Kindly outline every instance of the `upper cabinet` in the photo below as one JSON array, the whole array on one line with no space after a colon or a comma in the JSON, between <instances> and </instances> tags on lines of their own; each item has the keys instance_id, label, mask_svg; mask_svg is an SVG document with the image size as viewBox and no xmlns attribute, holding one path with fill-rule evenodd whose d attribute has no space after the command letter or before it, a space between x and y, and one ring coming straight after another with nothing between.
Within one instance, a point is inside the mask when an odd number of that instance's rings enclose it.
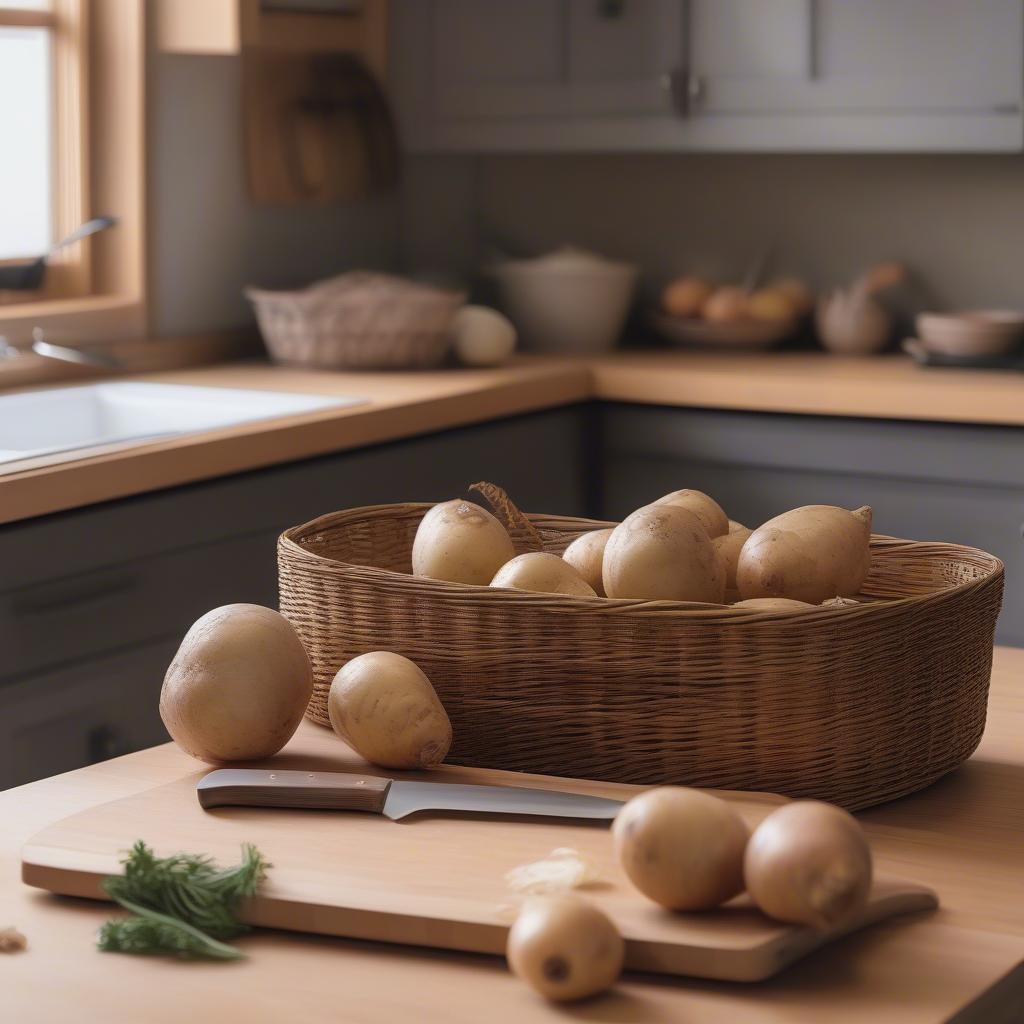
<instances>
[{"instance_id":1,"label":"upper cabinet","mask_svg":"<svg viewBox=\"0 0 1024 1024\"><path fill-rule=\"evenodd\" d=\"M664 72L684 60L684 6L681 0L641 0L597 3L591 0L515 0L509 3L484 0L441 0L433 5L430 76L434 86L434 108L443 119L550 117L567 118L592 115L645 115L661 113L665 108Z\"/></svg>"},{"instance_id":2,"label":"upper cabinet","mask_svg":"<svg viewBox=\"0 0 1024 1024\"><path fill-rule=\"evenodd\" d=\"M417 150L542 151L1012 151L1022 149L1022 79L1024 75L1024 3L1020 0L394 0L392 69L406 143Z\"/></svg>"}]
</instances>

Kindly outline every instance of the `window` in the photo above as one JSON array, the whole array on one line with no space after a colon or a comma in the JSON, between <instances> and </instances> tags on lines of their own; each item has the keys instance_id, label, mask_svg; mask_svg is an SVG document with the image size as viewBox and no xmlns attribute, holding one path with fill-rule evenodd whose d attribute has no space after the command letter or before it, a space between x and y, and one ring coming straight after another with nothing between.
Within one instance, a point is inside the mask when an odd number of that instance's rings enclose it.
<instances>
[{"instance_id":1,"label":"window","mask_svg":"<svg viewBox=\"0 0 1024 1024\"><path fill-rule=\"evenodd\" d=\"M0 163L0 260L26 259L44 253L51 244L71 231L84 218L87 187L83 157L87 103L85 84L85 44L81 0L12 0L0 9L0 141L4 155ZM46 295L84 294L88 289L83 246L76 246L57 256L48 276Z\"/></svg>"},{"instance_id":2,"label":"window","mask_svg":"<svg viewBox=\"0 0 1024 1024\"><path fill-rule=\"evenodd\" d=\"M51 156L51 40L48 28L25 25L11 25L0 22L0 135L3 139L5 156L0 163L0 194L5 198L0 213L0 259L28 256L44 251L51 239L51 197L52 179Z\"/></svg>"},{"instance_id":3,"label":"window","mask_svg":"<svg viewBox=\"0 0 1024 1024\"><path fill-rule=\"evenodd\" d=\"M118 226L95 238L66 247L49 259L43 286L38 291L0 291L0 333L17 342L35 326L54 326L57 317L63 337L137 333L142 328L143 270L142 228L144 0L0 0L0 265L37 258L88 219L105 213L117 217ZM119 322L117 310L131 315Z\"/></svg>"}]
</instances>

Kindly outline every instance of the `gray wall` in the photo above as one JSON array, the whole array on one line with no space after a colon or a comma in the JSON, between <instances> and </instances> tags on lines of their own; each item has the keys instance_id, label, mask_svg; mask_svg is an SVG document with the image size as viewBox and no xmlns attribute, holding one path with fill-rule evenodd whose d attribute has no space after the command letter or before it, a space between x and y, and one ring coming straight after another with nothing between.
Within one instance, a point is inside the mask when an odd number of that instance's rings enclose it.
<instances>
[{"instance_id":1,"label":"gray wall","mask_svg":"<svg viewBox=\"0 0 1024 1024\"><path fill-rule=\"evenodd\" d=\"M529 252L572 241L641 263L649 292L673 272L694 271L737 278L768 239L778 239L779 269L803 274L818 288L842 282L876 259L899 258L913 266L941 303L949 306L1020 305L1024 281L1024 156L859 156L629 155L417 156L407 159L401 195L319 208L257 208L247 200L241 144L240 61L231 57L155 55L151 71L150 266L153 324L158 333L181 333L234 326L250 318L240 289L247 283L288 286L358 265L469 279L483 259L491 233Z\"/></svg>"},{"instance_id":2,"label":"gray wall","mask_svg":"<svg viewBox=\"0 0 1024 1024\"><path fill-rule=\"evenodd\" d=\"M326 208L257 208L247 199L241 137L240 61L233 57L153 55L150 80L149 227L149 262L152 329L158 334L179 334L226 328L249 322L250 314L241 289L248 283L277 286L298 284L357 266L386 269L396 258L398 202L395 197L360 201Z\"/></svg>"},{"instance_id":3,"label":"gray wall","mask_svg":"<svg viewBox=\"0 0 1024 1024\"><path fill-rule=\"evenodd\" d=\"M526 250L541 251L569 241L641 263L648 288L659 286L669 273L688 271L738 277L768 239L778 238L779 269L800 273L820 288L843 282L875 260L904 259L933 291L935 300L949 306L1024 305L1024 157L1015 156L543 155L503 156L420 156L412 160L408 193L418 215L408 220L402 250L405 266L419 268L431 263L451 271L469 272L477 262L489 231Z\"/></svg>"}]
</instances>

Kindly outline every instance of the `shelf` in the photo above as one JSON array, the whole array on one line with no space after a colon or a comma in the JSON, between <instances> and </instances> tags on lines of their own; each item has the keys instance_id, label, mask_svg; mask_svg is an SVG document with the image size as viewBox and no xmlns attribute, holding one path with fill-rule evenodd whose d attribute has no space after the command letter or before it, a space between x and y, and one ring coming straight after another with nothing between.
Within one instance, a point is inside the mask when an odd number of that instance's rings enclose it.
<instances>
[{"instance_id":1,"label":"shelf","mask_svg":"<svg viewBox=\"0 0 1024 1024\"><path fill-rule=\"evenodd\" d=\"M157 50L171 54L238 56L247 47L292 52L359 52L379 75L384 73L387 54L387 0L365 0L353 6L339 1L336 13L266 9L259 0L158 0L154 5L154 30Z\"/></svg>"}]
</instances>

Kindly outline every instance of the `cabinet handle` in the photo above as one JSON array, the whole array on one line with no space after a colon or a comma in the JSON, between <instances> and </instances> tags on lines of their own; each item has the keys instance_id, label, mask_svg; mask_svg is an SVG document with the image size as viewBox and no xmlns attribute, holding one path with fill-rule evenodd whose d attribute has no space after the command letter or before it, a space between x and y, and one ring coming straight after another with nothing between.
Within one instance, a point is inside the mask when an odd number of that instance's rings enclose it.
<instances>
[{"instance_id":1,"label":"cabinet handle","mask_svg":"<svg viewBox=\"0 0 1024 1024\"><path fill-rule=\"evenodd\" d=\"M11 607L15 615L27 615L42 614L62 610L100 600L135 588L140 580L132 573L98 580L94 578L63 580L37 586L13 596Z\"/></svg>"},{"instance_id":2,"label":"cabinet handle","mask_svg":"<svg viewBox=\"0 0 1024 1024\"><path fill-rule=\"evenodd\" d=\"M820 24L818 0L808 0L807 23L807 40L808 44L807 63L807 76L809 80L816 80L820 74L818 54L819 50Z\"/></svg>"},{"instance_id":3,"label":"cabinet handle","mask_svg":"<svg viewBox=\"0 0 1024 1024\"><path fill-rule=\"evenodd\" d=\"M704 94L704 81L700 76L681 69L676 69L661 76L660 83L662 88L669 96L672 112L679 118L687 118L692 116L694 106Z\"/></svg>"},{"instance_id":4,"label":"cabinet handle","mask_svg":"<svg viewBox=\"0 0 1024 1024\"><path fill-rule=\"evenodd\" d=\"M94 727L87 735L87 755L90 764L94 764L117 757L130 752L128 741L118 730L109 725L104 724Z\"/></svg>"}]
</instances>

